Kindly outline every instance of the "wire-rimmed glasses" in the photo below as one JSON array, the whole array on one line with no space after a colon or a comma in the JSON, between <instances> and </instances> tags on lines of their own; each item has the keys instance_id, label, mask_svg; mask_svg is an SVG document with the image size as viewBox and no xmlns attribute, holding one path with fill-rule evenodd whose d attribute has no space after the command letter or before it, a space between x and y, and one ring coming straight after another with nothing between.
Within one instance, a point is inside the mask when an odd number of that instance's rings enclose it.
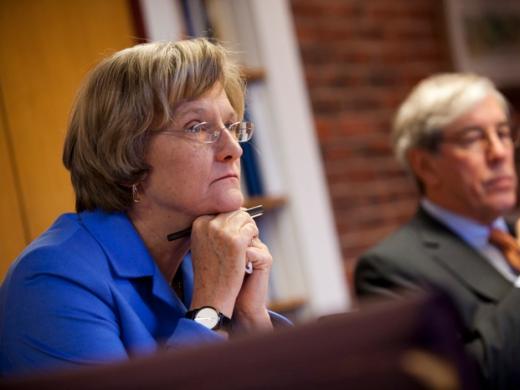
<instances>
[{"instance_id":1,"label":"wire-rimmed glasses","mask_svg":"<svg viewBox=\"0 0 520 390\"><path fill-rule=\"evenodd\" d=\"M443 136L440 141L442 142L454 144L463 149L473 152L479 153L488 149L492 141L492 137L499 141L501 145L506 147L513 146L513 147L518 146L519 140L519 135L518 128L511 123L505 122L496 126L494 130L490 131L478 126L467 127L456 133L449 136Z\"/></svg>"},{"instance_id":2,"label":"wire-rimmed glasses","mask_svg":"<svg viewBox=\"0 0 520 390\"><path fill-rule=\"evenodd\" d=\"M221 128L212 126L209 122L202 122L182 130L164 130L163 133L167 133L185 135L189 138L193 139L199 142L208 144L216 142L220 137L223 130L227 130L237 142L242 143L249 141L252 137L254 130L254 123L247 121L239 121L223 127Z\"/></svg>"}]
</instances>

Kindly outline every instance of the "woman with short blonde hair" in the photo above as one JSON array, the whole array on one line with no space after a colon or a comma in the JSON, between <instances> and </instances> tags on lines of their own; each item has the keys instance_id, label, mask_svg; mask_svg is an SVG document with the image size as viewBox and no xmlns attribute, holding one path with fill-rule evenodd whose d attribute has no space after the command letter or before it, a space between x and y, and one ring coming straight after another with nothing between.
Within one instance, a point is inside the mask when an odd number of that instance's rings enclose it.
<instances>
[{"instance_id":1,"label":"woman with short blonde hair","mask_svg":"<svg viewBox=\"0 0 520 390\"><path fill-rule=\"evenodd\" d=\"M170 348L222 339L240 333L265 331L286 320L267 310L266 303L272 258L251 215L241 207L244 199L240 187L240 142L247 142L253 134L253 124L244 121L244 84L236 64L231 62L224 48L205 39L143 44L118 52L101 62L87 77L73 108L63 154L64 164L70 171L75 192L77 213L64 214L45 232L27 247L11 268L0 290L0 312L10 314L0 316L0 374L5 375L107 362L150 353L160 348Z\"/></svg>"}]
</instances>

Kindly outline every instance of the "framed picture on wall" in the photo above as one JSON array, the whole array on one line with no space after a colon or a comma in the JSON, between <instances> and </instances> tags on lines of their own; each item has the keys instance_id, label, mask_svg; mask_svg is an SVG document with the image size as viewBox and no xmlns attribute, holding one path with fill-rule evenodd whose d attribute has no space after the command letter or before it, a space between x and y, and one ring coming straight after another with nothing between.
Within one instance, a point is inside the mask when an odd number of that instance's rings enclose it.
<instances>
[{"instance_id":1,"label":"framed picture on wall","mask_svg":"<svg viewBox=\"0 0 520 390\"><path fill-rule=\"evenodd\" d=\"M454 66L457 71L472 71L490 77L498 86L503 88L520 87L520 0L444 0L447 24L447 30Z\"/></svg>"}]
</instances>

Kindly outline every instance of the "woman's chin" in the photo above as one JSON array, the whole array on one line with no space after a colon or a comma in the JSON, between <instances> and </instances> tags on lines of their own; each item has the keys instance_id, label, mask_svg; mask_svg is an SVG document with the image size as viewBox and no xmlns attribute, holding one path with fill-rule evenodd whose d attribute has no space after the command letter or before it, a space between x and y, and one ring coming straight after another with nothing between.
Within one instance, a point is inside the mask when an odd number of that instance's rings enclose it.
<instances>
[{"instance_id":1,"label":"woman's chin","mask_svg":"<svg viewBox=\"0 0 520 390\"><path fill-rule=\"evenodd\" d=\"M229 212L237 210L243 205L244 200L244 196L240 190L233 190L226 193L223 197L219 198L219 200L216 206L219 212L223 213L224 212Z\"/></svg>"}]
</instances>

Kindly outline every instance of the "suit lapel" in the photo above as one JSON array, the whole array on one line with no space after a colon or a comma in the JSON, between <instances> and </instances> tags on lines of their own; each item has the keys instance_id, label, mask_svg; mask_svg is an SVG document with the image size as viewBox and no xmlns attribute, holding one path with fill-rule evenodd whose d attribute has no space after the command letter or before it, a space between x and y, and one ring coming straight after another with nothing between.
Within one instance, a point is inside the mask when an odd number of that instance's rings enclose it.
<instances>
[{"instance_id":1,"label":"suit lapel","mask_svg":"<svg viewBox=\"0 0 520 390\"><path fill-rule=\"evenodd\" d=\"M472 289L481 295L490 299L498 301L504 296L511 287L509 282L477 251L471 247L444 225L427 214L424 210L420 209L415 217L414 222L419 230L423 245L427 251L431 253L433 258L456 277Z\"/></svg>"},{"instance_id":2,"label":"suit lapel","mask_svg":"<svg viewBox=\"0 0 520 390\"><path fill-rule=\"evenodd\" d=\"M114 271L120 278L127 279L151 278L153 284L152 291L155 296L174 308L180 309L180 302L175 298L169 285L150 255L142 240L128 218L125 213L106 213L99 210L85 211L79 214L81 222L84 226L103 248Z\"/></svg>"}]
</instances>

